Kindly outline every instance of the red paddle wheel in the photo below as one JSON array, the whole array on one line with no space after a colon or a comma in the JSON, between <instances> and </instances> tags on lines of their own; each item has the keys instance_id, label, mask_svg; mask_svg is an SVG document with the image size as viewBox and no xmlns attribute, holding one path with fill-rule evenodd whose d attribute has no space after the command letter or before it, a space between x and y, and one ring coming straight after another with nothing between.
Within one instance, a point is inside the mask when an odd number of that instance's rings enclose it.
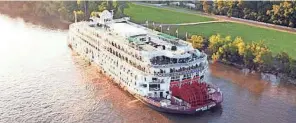
<instances>
[{"instance_id":1,"label":"red paddle wheel","mask_svg":"<svg viewBox=\"0 0 296 123\"><path fill-rule=\"evenodd\" d=\"M208 99L207 85L204 83L199 83L195 82L191 84L189 83L180 84L182 85L180 86L177 85L171 86L172 95L176 97L180 98L185 101L191 105L191 107L196 107L200 105L203 105L207 103Z\"/></svg>"}]
</instances>

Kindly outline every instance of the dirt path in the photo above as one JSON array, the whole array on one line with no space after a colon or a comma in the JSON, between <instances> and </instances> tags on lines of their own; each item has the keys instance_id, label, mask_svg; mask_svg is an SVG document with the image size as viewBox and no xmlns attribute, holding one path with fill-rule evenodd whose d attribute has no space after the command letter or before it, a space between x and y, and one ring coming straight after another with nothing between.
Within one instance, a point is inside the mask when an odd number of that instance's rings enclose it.
<instances>
[{"instance_id":1,"label":"dirt path","mask_svg":"<svg viewBox=\"0 0 296 123\"><path fill-rule=\"evenodd\" d=\"M296 30L295 28L291 28L282 26L278 26L278 25L271 24L260 22L249 20L237 18L230 17L230 18L226 16L216 15L204 15L206 16L214 18L220 20L222 20L230 22L245 24L247 25L259 27L269 29L285 32L292 33L292 34L296 34Z\"/></svg>"},{"instance_id":2,"label":"dirt path","mask_svg":"<svg viewBox=\"0 0 296 123\"><path fill-rule=\"evenodd\" d=\"M171 24L154 24L157 26L161 25L164 26L180 26L195 25L203 24L214 23L219 23L228 22L223 20L219 20L217 21L212 21L200 22L186 23ZM141 25L145 25L147 24L143 24Z\"/></svg>"}]
</instances>

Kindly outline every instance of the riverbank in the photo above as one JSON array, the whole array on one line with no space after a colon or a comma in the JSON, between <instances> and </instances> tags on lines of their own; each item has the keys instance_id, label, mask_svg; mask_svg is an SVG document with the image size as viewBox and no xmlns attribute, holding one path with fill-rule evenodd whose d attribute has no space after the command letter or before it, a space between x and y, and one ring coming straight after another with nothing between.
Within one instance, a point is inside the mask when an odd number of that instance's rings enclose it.
<instances>
[{"instance_id":1,"label":"riverbank","mask_svg":"<svg viewBox=\"0 0 296 123\"><path fill-rule=\"evenodd\" d=\"M13 18L19 18L17 17L23 18L25 22L31 23L35 25L40 25L47 28L58 29L67 30L69 25L72 22L64 21L60 20L59 18L43 17L39 17L28 14L23 14L12 11L9 11L2 8L0 8L0 13L2 13L8 15ZM230 63L232 64L222 63L231 66L235 68L241 69L245 69L241 66L236 64ZM290 78L288 79L289 83L296 84L295 81ZM281 76L280 78L284 78L284 80L285 82L287 77L285 77Z\"/></svg>"},{"instance_id":2,"label":"riverbank","mask_svg":"<svg viewBox=\"0 0 296 123\"><path fill-rule=\"evenodd\" d=\"M64 20L59 19L61 18L53 17L40 17L30 14L31 13L26 14L15 11L10 10L9 8L3 8L5 7L1 8L0 9L0 14L3 14L8 16L12 18L22 18L25 22L30 23L35 25L39 25L44 27L52 29L56 29L67 30L72 22L71 22Z\"/></svg>"},{"instance_id":3,"label":"riverbank","mask_svg":"<svg viewBox=\"0 0 296 123\"><path fill-rule=\"evenodd\" d=\"M256 79L261 79L263 81L274 83L273 82L279 83L280 82L288 84L296 85L296 79L294 79L283 73L280 73L276 75L275 73L269 73L257 71L246 68L242 65L236 63L226 62L220 60L216 62L218 63L212 63L213 67L214 66L217 64L227 66L232 68L235 69L239 70L239 72L245 75L255 74L255 75L259 77Z\"/></svg>"}]
</instances>

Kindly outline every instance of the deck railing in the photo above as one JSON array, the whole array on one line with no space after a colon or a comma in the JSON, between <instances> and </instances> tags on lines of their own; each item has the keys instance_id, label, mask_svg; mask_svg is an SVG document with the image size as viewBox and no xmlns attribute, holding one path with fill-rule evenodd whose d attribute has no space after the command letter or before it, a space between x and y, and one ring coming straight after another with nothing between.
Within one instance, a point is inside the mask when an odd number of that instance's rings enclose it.
<instances>
[{"instance_id":1,"label":"deck railing","mask_svg":"<svg viewBox=\"0 0 296 123\"><path fill-rule=\"evenodd\" d=\"M170 105L162 106L161 105L159 101L156 101L152 98L147 97L143 99L150 103L156 106L160 107L164 107L169 109L180 110L187 110L191 108L187 106L182 106L176 105L178 106L174 105Z\"/></svg>"},{"instance_id":2,"label":"deck railing","mask_svg":"<svg viewBox=\"0 0 296 123\"><path fill-rule=\"evenodd\" d=\"M186 71L177 72L167 73L154 73L155 76L163 77L166 76L175 76L182 75L186 74L199 72L203 70L205 67L200 67L200 68L188 70Z\"/></svg>"},{"instance_id":3,"label":"deck railing","mask_svg":"<svg viewBox=\"0 0 296 123\"><path fill-rule=\"evenodd\" d=\"M194 58L194 59L186 63L177 63L163 64L151 64L152 67L157 68L161 68L165 67L165 68L169 67L180 66L189 66L199 62L201 62L206 60L206 55L202 55L201 57Z\"/></svg>"}]
</instances>

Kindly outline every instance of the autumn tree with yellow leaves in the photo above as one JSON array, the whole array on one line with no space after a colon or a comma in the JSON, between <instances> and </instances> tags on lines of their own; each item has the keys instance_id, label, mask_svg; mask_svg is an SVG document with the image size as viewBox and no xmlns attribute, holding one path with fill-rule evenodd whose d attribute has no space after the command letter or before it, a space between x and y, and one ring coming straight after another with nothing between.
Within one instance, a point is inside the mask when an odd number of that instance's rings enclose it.
<instances>
[{"instance_id":1,"label":"autumn tree with yellow leaves","mask_svg":"<svg viewBox=\"0 0 296 123\"><path fill-rule=\"evenodd\" d=\"M245 48L244 59L244 63L246 67L253 69L257 69L264 68L263 66L270 66L272 63L272 57L271 52L265 44L261 41L259 42L253 42L249 44L247 44Z\"/></svg>"},{"instance_id":2,"label":"autumn tree with yellow leaves","mask_svg":"<svg viewBox=\"0 0 296 123\"><path fill-rule=\"evenodd\" d=\"M272 65L274 61L271 52L265 44L261 41L259 42L245 43L241 37L236 37L234 40L229 36L222 37L222 36L218 34L216 35L212 35L209 39L209 45L208 49L212 59L214 62L219 60L219 61L232 63L241 64L248 68L253 69L262 69L271 71L273 69Z\"/></svg>"},{"instance_id":3,"label":"autumn tree with yellow leaves","mask_svg":"<svg viewBox=\"0 0 296 123\"><path fill-rule=\"evenodd\" d=\"M188 38L188 40L191 44L192 42L192 46L197 49L201 49L200 50L204 49L205 43L205 41L203 37L201 36L196 35L192 35L189 40Z\"/></svg>"},{"instance_id":4,"label":"autumn tree with yellow leaves","mask_svg":"<svg viewBox=\"0 0 296 123\"><path fill-rule=\"evenodd\" d=\"M225 62L232 62L241 63L242 61L242 55L244 52L245 46L243 40L239 37L235 38L235 40L232 40L230 36L222 37L222 36L218 34L216 35L212 35L209 39L209 50L212 55L213 62L214 61L221 60Z\"/></svg>"}]
</instances>

